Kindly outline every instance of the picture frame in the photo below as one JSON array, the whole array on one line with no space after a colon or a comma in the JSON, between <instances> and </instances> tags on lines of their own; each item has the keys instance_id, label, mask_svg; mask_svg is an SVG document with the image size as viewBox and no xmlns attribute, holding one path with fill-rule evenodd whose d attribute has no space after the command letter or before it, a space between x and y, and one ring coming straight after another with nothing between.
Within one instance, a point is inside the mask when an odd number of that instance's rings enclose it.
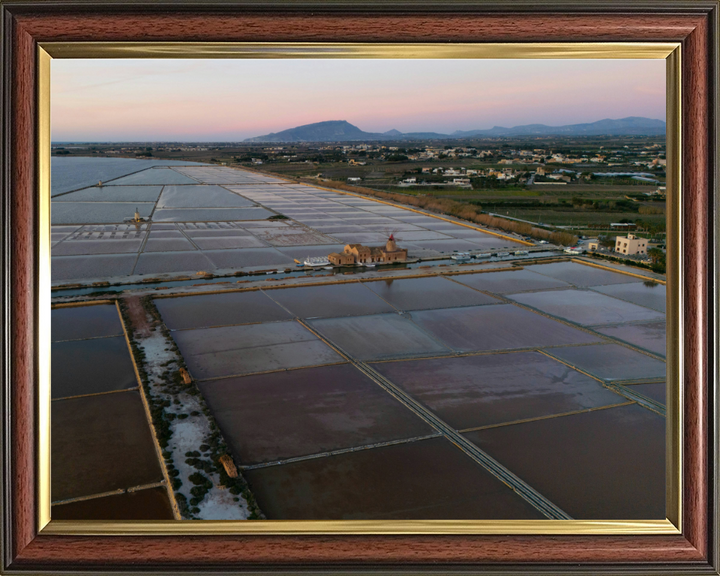
<instances>
[{"instance_id":1,"label":"picture frame","mask_svg":"<svg viewBox=\"0 0 720 576\"><path fill-rule=\"evenodd\" d=\"M540 7L476 2L435 6L426 3L398 4L185 3L178 5L142 2L88 4L81 2L3 2L2 86L3 308L5 332L3 351L3 573L71 571L120 571L321 572L426 572L637 571L718 573L717 400L717 264L717 2L669 2L645 3L561 3ZM48 352L37 334L49 311L49 219L36 190L48 185L38 167L49 160L49 146L40 129L47 111L40 88L48 82L43 44L70 55L88 42L113 44L140 41L167 53L172 43L197 42L222 43L338 43L379 44L677 42L682 80L678 90L682 192L679 207L670 213L680 227L679 266L683 272L670 292L682 302L679 319L670 319L670 334L682 333L682 350L677 367L685 397L674 408L683 425L682 440L672 447L683 464L678 476L681 516L676 519L681 530L652 533L591 535L565 532L511 535L508 526L492 534L436 533L312 533L288 529L250 534L219 533L171 535L148 528L143 535L122 526L112 534L54 532L40 504L50 487L41 475L43 447L46 452L50 435L37 424L47 415L39 383L49 378Z\"/></svg>"}]
</instances>

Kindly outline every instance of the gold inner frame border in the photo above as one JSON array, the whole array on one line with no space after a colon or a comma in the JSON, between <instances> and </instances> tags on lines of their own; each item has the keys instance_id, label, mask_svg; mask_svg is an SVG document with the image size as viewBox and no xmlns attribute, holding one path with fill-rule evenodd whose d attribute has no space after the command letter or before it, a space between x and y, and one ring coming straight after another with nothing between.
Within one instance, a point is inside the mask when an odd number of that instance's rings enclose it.
<instances>
[{"instance_id":1,"label":"gold inner frame border","mask_svg":"<svg viewBox=\"0 0 720 576\"><path fill-rule=\"evenodd\" d=\"M683 396L682 367L682 279L681 140L681 44L671 42L655 43L637 42L457 44L286 43L98 42L40 42L37 48L37 86L38 124L37 128L38 220L37 240L39 248L38 333L39 371L37 411L38 422L37 453L38 475L38 529L41 534L94 536L117 535L360 535L483 534L508 535L668 535L681 533ZM224 58L291 58L423 59L666 59L667 191L667 311L667 375L668 387L666 441L666 520L442 520L382 521L378 520L296 521L271 520L235 521L196 520L176 521L91 521L51 520L50 475L50 164L50 111L51 61L55 58L207 59Z\"/></svg>"}]
</instances>

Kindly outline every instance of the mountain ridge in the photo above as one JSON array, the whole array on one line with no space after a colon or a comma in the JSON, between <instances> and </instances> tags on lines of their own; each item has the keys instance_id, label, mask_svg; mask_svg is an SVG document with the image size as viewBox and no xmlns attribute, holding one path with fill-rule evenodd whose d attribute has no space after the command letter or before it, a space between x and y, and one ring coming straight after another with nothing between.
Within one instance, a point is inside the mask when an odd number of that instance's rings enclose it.
<instances>
[{"instance_id":1,"label":"mountain ridge","mask_svg":"<svg viewBox=\"0 0 720 576\"><path fill-rule=\"evenodd\" d=\"M477 137L532 136L653 136L665 134L666 125L664 121L642 117L632 116L619 119L606 118L595 122L553 126L541 124L533 124L511 127L494 126L493 128L462 131L458 130L450 134L444 134L432 132L417 132L403 133L395 129L382 133L366 132L344 120L323 121L299 126L278 132L245 139L244 142L332 142L370 140L456 139Z\"/></svg>"}]
</instances>

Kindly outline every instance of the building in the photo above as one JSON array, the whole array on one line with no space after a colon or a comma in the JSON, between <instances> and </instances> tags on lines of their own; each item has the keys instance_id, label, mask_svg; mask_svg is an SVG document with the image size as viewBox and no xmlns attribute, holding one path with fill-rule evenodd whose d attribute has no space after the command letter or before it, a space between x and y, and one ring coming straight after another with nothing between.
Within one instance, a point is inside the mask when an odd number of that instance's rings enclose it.
<instances>
[{"instance_id":1,"label":"building","mask_svg":"<svg viewBox=\"0 0 720 576\"><path fill-rule=\"evenodd\" d=\"M375 260L372 253L373 249L370 247L364 246L360 244L347 244L344 249L344 253L352 255L355 263L361 264L374 262ZM374 249L377 251L380 249L376 248Z\"/></svg>"},{"instance_id":2,"label":"building","mask_svg":"<svg viewBox=\"0 0 720 576\"><path fill-rule=\"evenodd\" d=\"M647 255L647 239L643 238L638 238L634 235L628 234L627 238L622 236L616 237L615 251L627 255Z\"/></svg>"},{"instance_id":3,"label":"building","mask_svg":"<svg viewBox=\"0 0 720 576\"><path fill-rule=\"evenodd\" d=\"M355 257L353 254L345 252L339 253L335 252L328 255L328 259L330 263L334 265L341 266L353 265L355 262Z\"/></svg>"},{"instance_id":4,"label":"building","mask_svg":"<svg viewBox=\"0 0 720 576\"><path fill-rule=\"evenodd\" d=\"M384 248L380 248L380 252L384 262L403 262L407 260L407 249L402 249L398 247L394 239L394 236L391 234Z\"/></svg>"},{"instance_id":5,"label":"building","mask_svg":"<svg viewBox=\"0 0 720 576\"><path fill-rule=\"evenodd\" d=\"M345 246L342 253L332 253L328 255L328 260L334 265L346 265L376 263L384 263L403 262L407 260L407 249L401 249L397 245L392 234L384 247L370 247L359 244L349 244Z\"/></svg>"}]
</instances>

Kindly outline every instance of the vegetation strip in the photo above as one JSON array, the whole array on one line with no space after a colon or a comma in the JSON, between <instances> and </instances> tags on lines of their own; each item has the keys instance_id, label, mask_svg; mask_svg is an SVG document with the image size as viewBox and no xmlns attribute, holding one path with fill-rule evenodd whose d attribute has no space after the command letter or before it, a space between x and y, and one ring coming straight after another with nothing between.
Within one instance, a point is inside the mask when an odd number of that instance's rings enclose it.
<instances>
[{"instance_id":1,"label":"vegetation strip","mask_svg":"<svg viewBox=\"0 0 720 576\"><path fill-rule=\"evenodd\" d=\"M120 317L126 342L138 384L141 389L140 395L147 420L162 473L165 480L164 484L166 488L175 520L181 520L181 515L177 501L171 487L171 481L166 464L162 456L162 450L158 440L156 431L152 423L152 416L150 407L139 368L137 360L140 359L140 354L136 360L135 350L126 326L123 316L120 302L116 300L116 307Z\"/></svg>"},{"instance_id":2,"label":"vegetation strip","mask_svg":"<svg viewBox=\"0 0 720 576\"><path fill-rule=\"evenodd\" d=\"M195 382L191 379L181 355L152 300L152 295L142 297L134 296L119 301L125 323L132 331L128 338L139 373L162 463L179 512L180 519L215 519L220 508L225 519L264 519L244 478L235 473L231 477L223 462L230 458L229 449ZM182 433L175 434L181 427Z\"/></svg>"},{"instance_id":3,"label":"vegetation strip","mask_svg":"<svg viewBox=\"0 0 720 576\"><path fill-rule=\"evenodd\" d=\"M414 399L379 373L366 363L355 359L338 347L330 343L302 320L298 319L300 323L344 357L362 372L372 380L445 437L471 458L548 518L553 519L572 519L569 515L489 455L473 444Z\"/></svg>"}]
</instances>

